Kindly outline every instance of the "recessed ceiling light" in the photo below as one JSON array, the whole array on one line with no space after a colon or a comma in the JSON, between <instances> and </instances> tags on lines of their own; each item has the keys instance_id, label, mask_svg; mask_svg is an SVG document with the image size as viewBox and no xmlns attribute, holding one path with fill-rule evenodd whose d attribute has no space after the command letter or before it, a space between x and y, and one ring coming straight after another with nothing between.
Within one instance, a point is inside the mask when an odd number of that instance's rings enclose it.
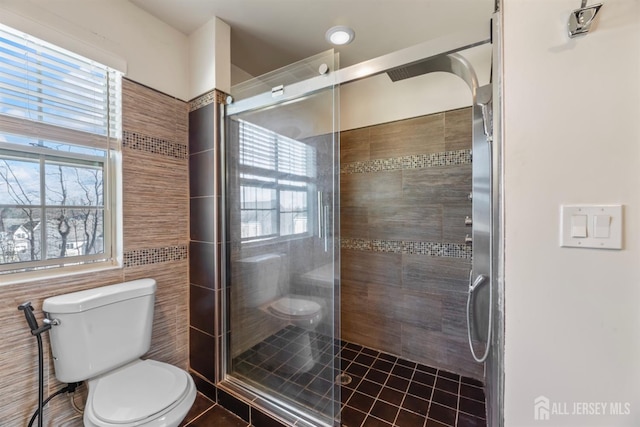
<instances>
[{"instance_id":1,"label":"recessed ceiling light","mask_svg":"<svg viewBox=\"0 0 640 427\"><path fill-rule=\"evenodd\" d=\"M348 44L354 40L355 36L354 30L348 27L344 26L334 26L327 31L325 36L327 40L332 44L337 45L344 45Z\"/></svg>"}]
</instances>

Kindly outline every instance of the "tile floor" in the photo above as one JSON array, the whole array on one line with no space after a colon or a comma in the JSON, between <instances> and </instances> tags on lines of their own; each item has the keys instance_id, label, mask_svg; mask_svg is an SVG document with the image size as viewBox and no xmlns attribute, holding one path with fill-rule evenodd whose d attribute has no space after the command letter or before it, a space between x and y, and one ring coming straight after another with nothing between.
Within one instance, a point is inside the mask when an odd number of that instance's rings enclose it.
<instances>
[{"instance_id":1,"label":"tile floor","mask_svg":"<svg viewBox=\"0 0 640 427\"><path fill-rule=\"evenodd\" d=\"M486 427L485 414L485 399L482 382L406 360L349 342L341 342L339 355L342 371L350 376L352 382L341 386L341 427ZM318 362L310 369L301 369L305 364L308 349L301 345L301 330L291 327L283 330L247 351L234 360L236 374L268 386L276 393L301 403L311 409L325 414L331 411L331 400L334 388L333 347L329 338L318 335L312 337L311 347ZM201 395L183 426L210 426L215 420L216 426L247 426L246 422L225 411Z\"/></svg>"},{"instance_id":2,"label":"tile floor","mask_svg":"<svg viewBox=\"0 0 640 427\"><path fill-rule=\"evenodd\" d=\"M202 394L198 393L196 400L185 420L180 425L180 427L207 427L211 426L222 427L245 427L249 424L239 417L212 401Z\"/></svg>"},{"instance_id":3,"label":"tile floor","mask_svg":"<svg viewBox=\"0 0 640 427\"><path fill-rule=\"evenodd\" d=\"M342 398L341 425L348 427L390 426L405 427L421 426L430 427L486 427L485 414L485 399L482 384L476 380L402 359L351 343L346 343L340 354L346 365L345 372L350 374L355 381L342 388Z\"/></svg>"}]
</instances>

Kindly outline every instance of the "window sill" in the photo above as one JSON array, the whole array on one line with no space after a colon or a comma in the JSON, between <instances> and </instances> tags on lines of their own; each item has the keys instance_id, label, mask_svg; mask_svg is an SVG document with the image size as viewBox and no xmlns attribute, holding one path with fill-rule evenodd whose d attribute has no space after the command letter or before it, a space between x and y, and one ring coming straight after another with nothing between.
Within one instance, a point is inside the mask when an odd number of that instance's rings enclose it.
<instances>
[{"instance_id":1,"label":"window sill","mask_svg":"<svg viewBox=\"0 0 640 427\"><path fill-rule=\"evenodd\" d=\"M0 286L4 286L22 284L30 282L46 280L83 274L97 273L109 270L122 269L122 264L109 261L104 262L55 268L53 269L5 274L0 276Z\"/></svg>"}]
</instances>

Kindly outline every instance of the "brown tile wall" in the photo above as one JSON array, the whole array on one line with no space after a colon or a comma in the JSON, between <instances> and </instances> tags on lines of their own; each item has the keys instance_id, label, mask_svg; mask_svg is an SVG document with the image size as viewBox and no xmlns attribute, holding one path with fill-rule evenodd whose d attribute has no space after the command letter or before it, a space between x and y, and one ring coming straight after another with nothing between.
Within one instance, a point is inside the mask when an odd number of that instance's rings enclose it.
<instances>
[{"instance_id":1,"label":"brown tile wall","mask_svg":"<svg viewBox=\"0 0 640 427\"><path fill-rule=\"evenodd\" d=\"M471 204L467 197L471 189L471 167L469 153L471 146L471 108L466 108L343 132L341 136L341 237L343 241L341 256L341 327L343 339L399 355L405 358L472 377L482 378L482 366L472 361L467 345L465 312L467 283L470 266L470 250L464 243L465 235L472 231L464 223L465 216L471 215Z\"/></svg>"},{"instance_id":2,"label":"brown tile wall","mask_svg":"<svg viewBox=\"0 0 640 427\"><path fill-rule=\"evenodd\" d=\"M156 278L158 285L151 349L147 357L171 363L186 369L188 364L188 186L187 147L188 105L184 102L157 92L130 81L123 80L123 125L124 139L123 158L124 234L125 268L106 271L98 274L82 274L51 280L31 282L3 287L0 308L0 370L0 424L4 427L24 427L37 406L37 341L30 335L23 315L15 307L26 301L32 301L38 319L42 319L41 304L46 297L145 277ZM81 417L66 421L75 414L68 400L62 395L52 400L45 410L45 425L52 427L69 426L82 426ZM55 378L48 345L48 338L45 333L45 397L61 387ZM87 388L81 387L82 395Z\"/></svg>"},{"instance_id":3,"label":"brown tile wall","mask_svg":"<svg viewBox=\"0 0 640 427\"><path fill-rule=\"evenodd\" d=\"M190 218L190 267L189 271L190 293L190 313L189 326L190 348L189 354L191 371L198 375L198 388L205 393L207 388L213 391L206 395L215 401L216 363L216 351L220 346L223 334L217 317L221 311L216 307L220 304L225 289L221 281L221 266L220 259L223 239L221 233L221 178L220 173L219 102L223 95L220 91L213 91L190 102L189 123L189 156L190 184L189 188Z\"/></svg>"}]
</instances>

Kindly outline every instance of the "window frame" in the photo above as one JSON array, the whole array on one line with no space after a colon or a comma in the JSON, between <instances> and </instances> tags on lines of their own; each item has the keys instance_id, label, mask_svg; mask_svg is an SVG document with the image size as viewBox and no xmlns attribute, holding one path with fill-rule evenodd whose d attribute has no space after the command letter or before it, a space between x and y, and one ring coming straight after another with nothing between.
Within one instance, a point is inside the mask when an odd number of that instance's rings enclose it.
<instances>
[{"instance_id":1,"label":"window frame","mask_svg":"<svg viewBox=\"0 0 640 427\"><path fill-rule=\"evenodd\" d=\"M19 150L8 147L6 143L0 143L0 160L30 161L37 165L40 172L40 179L38 200L31 203L0 204L0 208L17 209L29 209L38 212L39 224L39 236L36 238L39 242L40 259L0 264L0 274L4 274L60 265L62 258L69 263L102 261L113 257L111 241L112 216L105 197L110 188L109 184L106 179L108 163L105 151L105 157L101 157L79 154L71 156L63 152L27 147L23 147ZM63 258L51 257L48 249L52 244L50 238L48 213L60 209L73 210L95 209L101 212L103 249L100 253L85 255L67 255ZM48 165L63 164L68 167L87 167L101 171L102 179L101 203L89 205L59 204L53 204L47 201L46 169ZM53 245L57 246L54 241Z\"/></svg>"},{"instance_id":2,"label":"window frame","mask_svg":"<svg viewBox=\"0 0 640 427\"><path fill-rule=\"evenodd\" d=\"M242 211L264 211L269 210L274 212L275 218L275 229L279 232L268 234L264 234L257 236L241 237L241 242L262 241L272 239L284 239L312 236L312 231L310 226L313 213L310 207L310 200L312 193L312 183L310 179L306 178L303 180L292 179L290 174L285 181L291 181L304 183L304 186L295 186L283 184L279 184L277 177L273 184L262 181L240 178L240 191L247 187L252 188L262 188L273 189L275 192L275 209L251 209L243 208L241 202L241 215L240 219L242 228ZM282 234L281 214L286 213L297 213L300 212L307 212L307 230L303 232L299 233ZM281 208L281 191L305 192L307 197L306 210L301 211L291 210L283 211Z\"/></svg>"},{"instance_id":3,"label":"window frame","mask_svg":"<svg viewBox=\"0 0 640 427\"><path fill-rule=\"evenodd\" d=\"M240 227L242 231L242 211L249 211L273 210L275 214L275 227L276 233L264 234L256 236L240 237L240 243L246 243L270 241L284 241L313 236L313 222L312 195L314 191L316 178L314 170L310 175L303 175L279 171L280 158L279 147L282 140L288 140L295 143L304 145L306 150L310 150L311 158L316 156L314 148L300 141L280 135L267 129L260 128L261 132L270 133L273 150L273 169L242 163L242 146L246 140L243 136L243 126L260 127L240 119L239 148L241 153L238 160L240 200ZM275 209L244 209L242 199L243 189L249 187L275 189ZM282 234L281 213L293 213L295 212L307 212L307 230L300 233ZM306 211L281 211L281 191L294 191L306 193ZM309 154L305 154L305 161L310 162ZM301 185L293 185L288 183L298 183Z\"/></svg>"},{"instance_id":4,"label":"window frame","mask_svg":"<svg viewBox=\"0 0 640 427\"><path fill-rule=\"evenodd\" d=\"M40 260L0 263L0 277L3 283L12 283L40 278L122 267L122 163L121 159L122 131L122 73L71 52L0 24L0 32L21 35L25 38L25 49L30 48L32 43L45 45L64 56L72 55L104 71L94 83L103 85L106 94L104 100L104 124L102 134L90 131L74 129L36 120L0 113L0 157L5 158L12 157L19 161L29 160L38 163L40 172L40 193L38 203L2 203L0 208L25 208L38 210L40 217ZM48 220L47 212L57 209L74 210L95 209L102 212L102 233L95 233L102 238L102 252L94 254L47 258L46 248L56 246L63 241L47 241L50 235L46 231ZM63 166L81 168L85 167L101 171L102 202L88 205L49 204L45 197L45 171L48 164L58 164ZM34 139L60 145L57 149L37 144L28 145L23 142L17 141L13 137ZM70 146L101 151L105 156L72 151ZM24 96L34 96L27 86Z\"/></svg>"}]
</instances>

